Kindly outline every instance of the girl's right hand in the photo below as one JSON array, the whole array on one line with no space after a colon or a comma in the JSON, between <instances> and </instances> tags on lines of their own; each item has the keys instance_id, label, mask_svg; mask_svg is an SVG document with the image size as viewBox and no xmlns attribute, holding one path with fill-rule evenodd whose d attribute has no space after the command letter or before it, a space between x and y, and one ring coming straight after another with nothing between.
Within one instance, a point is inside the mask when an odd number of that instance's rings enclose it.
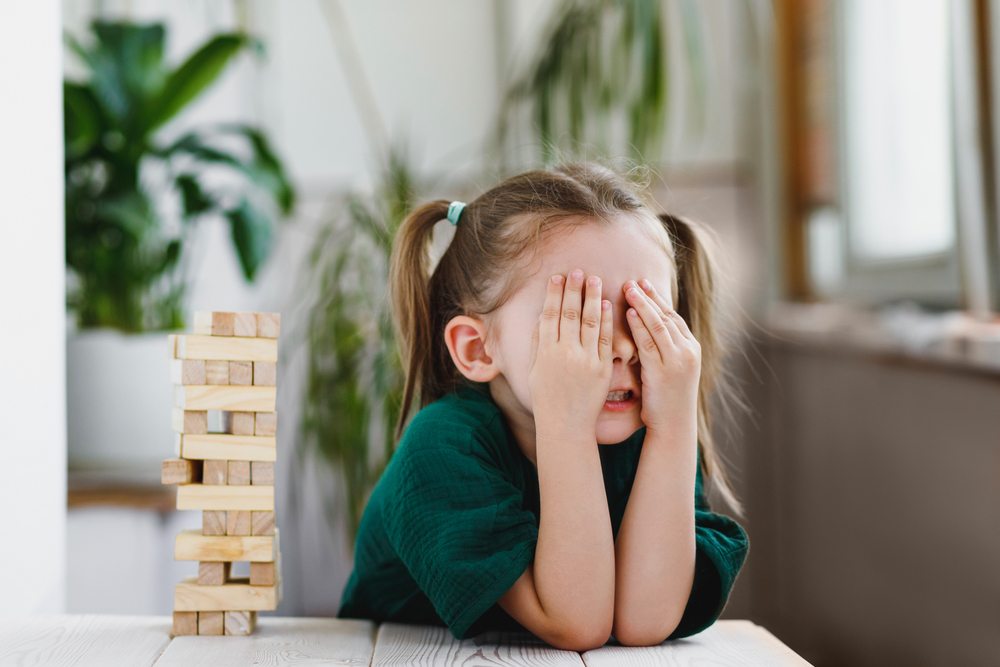
<instances>
[{"instance_id":1,"label":"girl's right hand","mask_svg":"<svg viewBox=\"0 0 1000 667\"><path fill-rule=\"evenodd\" d=\"M612 306L610 301L601 299L602 290L600 277L590 276L584 296L584 273L580 270L573 270L566 279L558 274L548 281L544 306L532 338L530 367L528 379L537 434L588 438L596 441L596 423L607 397L612 377L612 353L611 346L613 331Z\"/></svg>"}]
</instances>

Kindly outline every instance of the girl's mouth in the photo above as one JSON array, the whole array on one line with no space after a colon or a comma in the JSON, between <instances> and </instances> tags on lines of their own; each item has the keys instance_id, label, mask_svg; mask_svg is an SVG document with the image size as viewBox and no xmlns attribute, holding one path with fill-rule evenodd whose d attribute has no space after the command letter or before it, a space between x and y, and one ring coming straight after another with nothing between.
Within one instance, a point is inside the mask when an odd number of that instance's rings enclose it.
<instances>
[{"instance_id":1,"label":"girl's mouth","mask_svg":"<svg viewBox=\"0 0 1000 667\"><path fill-rule=\"evenodd\" d=\"M632 390L616 390L608 393L606 401L604 405L604 409L614 412L623 412L631 408L637 402L637 398Z\"/></svg>"}]
</instances>

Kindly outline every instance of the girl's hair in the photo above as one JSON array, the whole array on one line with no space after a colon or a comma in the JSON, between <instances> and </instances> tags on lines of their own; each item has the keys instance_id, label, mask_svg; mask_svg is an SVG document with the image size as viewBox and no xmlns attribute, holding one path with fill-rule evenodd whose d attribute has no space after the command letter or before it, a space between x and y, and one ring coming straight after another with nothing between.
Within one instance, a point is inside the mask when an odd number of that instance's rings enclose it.
<instances>
[{"instance_id":1,"label":"girl's hair","mask_svg":"<svg viewBox=\"0 0 1000 667\"><path fill-rule=\"evenodd\" d=\"M707 228L679 216L653 213L640 194L643 188L610 169L593 162L577 162L545 170L533 170L508 178L469 203L462 213L449 246L431 271L430 248L435 225L446 217L449 201L439 200L425 204L409 214L398 231L392 252L390 286L393 310L406 377L396 436L400 438L415 398L419 398L421 408L454 389L461 376L452 361L443 336L446 324L457 315L487 316L502 306L533 272L526 267L548 233L569 225L594 223L606 225L639 224L664 251L674 267L677 281L671 288L676 311L683 317L701 346L702 364L698 404L698 439L705 476L738 515L742 507L732 490L710 428L712 393L718 388L723 395L732 392L721 367L726 347L718 316L718 265L714 240Z\"/></svg>"}]
</instances>

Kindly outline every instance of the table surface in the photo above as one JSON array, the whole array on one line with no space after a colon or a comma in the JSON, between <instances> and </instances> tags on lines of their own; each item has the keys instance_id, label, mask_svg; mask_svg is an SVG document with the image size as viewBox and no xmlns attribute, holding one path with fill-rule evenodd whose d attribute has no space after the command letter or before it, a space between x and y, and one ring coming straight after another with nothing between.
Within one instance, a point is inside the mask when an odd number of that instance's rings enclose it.
<instances>
[{"instance_id":1,"label":"table surface","mask_svg":"<svg viewBox=\"0 0 1000 667\"><path fill-rule=\"evenodd\" d=\"M743 619L719 621L699 635L650 647L606 646L582 653L555 649L529 634L489 633L463 641L455 640L446 628L387 623L380 625L361 620L326 618L291 618L261 617L254 635L246 637L171 636L170 617L138 616L69 615L65 616L9 617L0 620L0 667L38 665L87 667L152 666L160 667L322 665L386 667L409 665L432 667L492 667L532 665L590 667L661 665L673 667L694 666L809 666L805 661L763 628Z\"/></svg>"}]
</instances>

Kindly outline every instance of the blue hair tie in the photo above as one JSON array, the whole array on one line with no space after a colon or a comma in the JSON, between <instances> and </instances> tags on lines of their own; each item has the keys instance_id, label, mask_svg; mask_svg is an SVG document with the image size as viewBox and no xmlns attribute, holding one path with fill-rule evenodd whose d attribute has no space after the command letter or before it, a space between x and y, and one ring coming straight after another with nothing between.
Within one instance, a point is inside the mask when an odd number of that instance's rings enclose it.
<instances>
[{"instance_id":1,"label":"blue hair tie","mask_svg":"<svg viewBox=\"0 0 1000 667\"><path fill-rule=\"evenodd\" d=\"M452 201L449 205L447 213L447 218L453 226L457 225L460 216L466 205L466 203L459 201Z\"/></svg>"}]
</instances>

